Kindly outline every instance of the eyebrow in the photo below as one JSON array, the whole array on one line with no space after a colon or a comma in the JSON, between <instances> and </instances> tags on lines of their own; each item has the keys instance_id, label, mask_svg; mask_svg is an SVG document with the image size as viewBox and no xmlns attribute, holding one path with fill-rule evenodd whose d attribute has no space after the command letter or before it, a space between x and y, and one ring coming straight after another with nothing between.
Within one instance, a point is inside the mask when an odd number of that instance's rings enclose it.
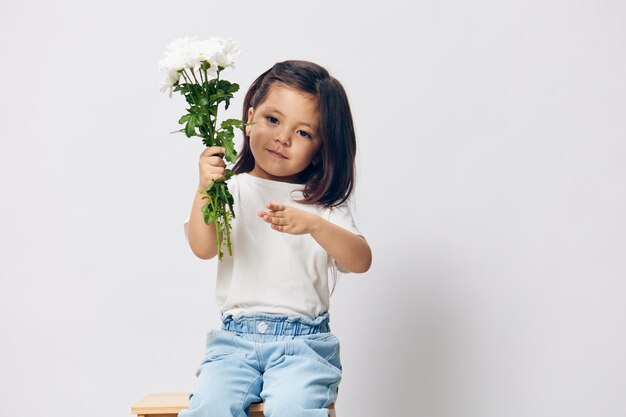
<instances>
[{"instance_id":1,"label":"eyebrow","mask_svg":"<svg viewBox=\"0 0 626 417\"><path fill-rule=\"evenodd\" d=\"M268 106L267 111L271 112L275 112L279 114L284 117L284 114L277 109L273 107L269 107ZM304 122L300 122L300 124L308 126L310 129L315 130L316 130L311 124Z\"/></svg>"}]
</instances>

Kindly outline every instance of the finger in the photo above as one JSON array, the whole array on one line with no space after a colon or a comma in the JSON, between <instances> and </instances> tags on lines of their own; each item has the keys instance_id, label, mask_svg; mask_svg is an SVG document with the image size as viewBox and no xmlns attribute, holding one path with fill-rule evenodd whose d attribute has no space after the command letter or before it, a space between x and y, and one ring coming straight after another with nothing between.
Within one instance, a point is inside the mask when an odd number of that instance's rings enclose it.
<instances>
[{"instance_id":1,"label":"finger","mask_svg":"<svg viewBox=\"0 0 626 417\"><path fill-rule=\"evenodd\" d=\"M272 201L267 204L267 206L268 208L273 211L281 211L285 209L284 205L280 204L279 203L275 201Z\"/></svg>"},{"instance_id":2,"label":"finger","mask_svg":"<svg viewBox=\"0 0 626 417\"><path fill-rule=\"evenodd\" d=\"M270 218L272 225L282 225L280 226L286 225L286 220L281 218L276 217L272 217Z\"/></svg>"},{"instance_id":3,"label":"finger","mask_svg":"<svg viewBox=\"0 0 626 417\"><path fill-rule=\"evenodd\" d=\"M258 212L257 215L261 218L268 223L271 223L271 217L268 213L264 212Z\"/></svg>"},{"instance_id":4,"label":"finger","mask_svg":"<svg viewBox=\"0 0 626 417\"><path fill-rule=\"evenodd\" d=\"M222 167L225 167L226 164L222 158L218 156L209 156L208 158L207 156L207 161L210 165Z\"/></svg>"},{"instance_id":5,"label":"finger","mask_svg":"<svg viewBox=\"0 0 626 417\"><path fill-rule=\"evenodd\" d=\"M221 153L225 153L225 148L221 146L210 146L212 147L208 147L202 152L202 156L209 156L216 155Z\"/></svg>"},{"instance_id":6,"label":"finger","mask_svg":"<svg viewBox=\"0 0 626 417\"><path fill-rule=\"evenodd\" d=\"M280 232L282 232L286 230L286 226L272 224L271 228Z\"/></svg>"},{"instance_id":7,"label":"finger","mask_svg":"<svg viewBox=\"0 0 626 417\"><path fill-rule=\"evenodd\" d=\"M222 175L225 173L225 167L219 166L208 165L202 169L209 174L213 174Z\"/></svg>"}]
</instances>

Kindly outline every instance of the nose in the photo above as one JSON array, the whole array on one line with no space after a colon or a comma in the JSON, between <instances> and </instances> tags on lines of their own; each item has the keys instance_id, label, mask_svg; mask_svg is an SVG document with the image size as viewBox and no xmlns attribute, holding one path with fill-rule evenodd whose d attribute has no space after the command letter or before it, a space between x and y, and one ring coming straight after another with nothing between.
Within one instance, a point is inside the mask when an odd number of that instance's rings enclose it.
<instances>
[{"instance_id":1,"label":"nose","mask_svg":"<svg viewBox=\"0 0 626 417\"><path fill-rule=\"evenodd\" d=\"M290 139L289 134L285 133L281 134L283 135L277 136L274 140L278 142L279 142L285 146L289 146L290 142Z\"/></svg>"}]
</instances>

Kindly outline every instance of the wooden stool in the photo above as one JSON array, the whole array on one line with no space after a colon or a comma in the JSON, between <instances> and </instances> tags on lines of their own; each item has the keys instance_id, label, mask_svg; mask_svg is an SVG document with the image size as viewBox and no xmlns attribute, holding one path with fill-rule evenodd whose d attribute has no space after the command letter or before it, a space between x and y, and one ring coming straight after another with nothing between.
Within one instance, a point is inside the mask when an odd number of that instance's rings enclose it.
<instances>
[{"instance_id":1,"label":"wooden stool","mask_svg":"<svg viewBox=\"0 0 626 417\"><path fill-rule=\"evenodd\" d=\"M139 417L177 417L179 411L188 408L188 401L189 397L188 393L153 393L148 395L131 407L131 412ZM256 403L251 405L250 410L249 417L263 417L263 403ZM336 417L334 403L328 407L329 413L329 417Z\"/></svg>"}]
</instances>

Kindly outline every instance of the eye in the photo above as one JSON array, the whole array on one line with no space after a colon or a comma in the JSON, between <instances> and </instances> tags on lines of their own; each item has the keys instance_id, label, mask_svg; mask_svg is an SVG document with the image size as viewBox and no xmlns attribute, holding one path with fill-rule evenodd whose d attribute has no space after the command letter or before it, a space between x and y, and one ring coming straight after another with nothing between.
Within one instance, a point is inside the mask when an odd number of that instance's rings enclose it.
<instances>
[{"instance_id":1,"label":"eye","mask_svg":"<svg viewBox=\"0 0 626 417\"><path fill-rule=\"evenodd\" d=\"M302 133L305 134L300 136L306 137L310 137L309 133L305 131L302 130L298 131Z\"/></svg>"},{"instance_id":2,"label":"eye","mask_svg":"<svg viewBox=\"0 0 626 417\"><path fill-rule=\"evenodd\" d=\"M277 120L276 118L272 116L268 116L265 118L271 122L269 123L276 124L272 121L274 121L278 122L278 118Z\"/></svg>"}]
</instances>

